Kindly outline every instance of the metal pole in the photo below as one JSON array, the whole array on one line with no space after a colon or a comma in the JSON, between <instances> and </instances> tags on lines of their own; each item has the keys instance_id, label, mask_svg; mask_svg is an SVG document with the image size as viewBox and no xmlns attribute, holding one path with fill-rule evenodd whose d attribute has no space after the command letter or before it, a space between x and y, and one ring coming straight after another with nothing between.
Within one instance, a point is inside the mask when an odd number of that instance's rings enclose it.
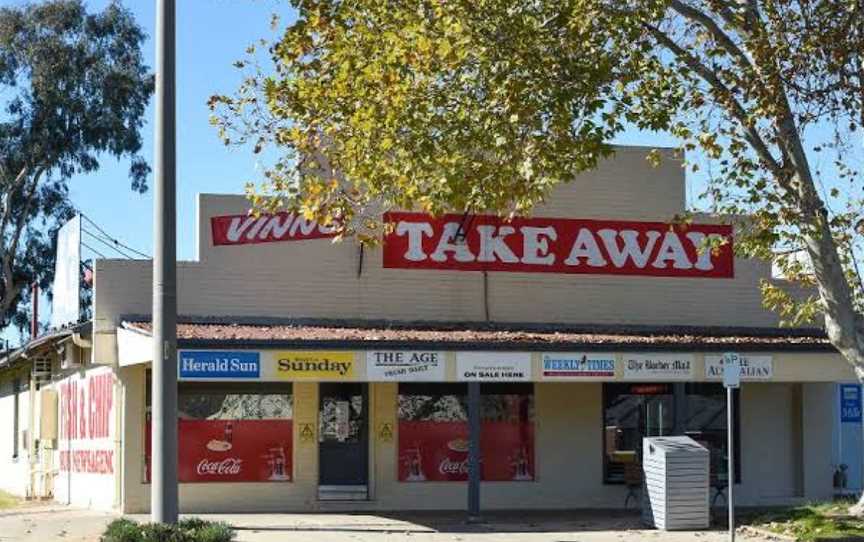
<instances>
[{"instance_id":1,"label":"metal pole","mask_svg":"<svg viewBox=\"0 0 864 542\"><path fill-rule=\"evenodd\" d=\"M481 403L480 382L468 382L469 449L468 462L468 522L478 521L480 516L480 459Z\"/></svg>"},{"instance_id":2,"label":"metal pole","mask_svg":"<svg viewBox=\"0 0 864 542\"><path fill-rule=\"evenodd\" d=\"M730 542L734 542L735 538L735 524L734 509L733 490L735 481L734 460L734 428L733 424L734 418L733 411L734 407L733 400L733 388L727 386L727 442L728 452L727 479L728 481L727 492L729 535Z\"/></svg>"},{"instance_id":3,"label":"metal pole","mask_svg":"<svg viewBox=\"0 0 864 542\"><path fill-rule=\"evenodd\" d=\"M153 312L152 455L151 517L155 523L176 523L178 516L177 462L178 458L177 430L176 293L176 155L175 82L175 0L156 0L156 95L154 213Z\"/></svg>"}]
</instances>

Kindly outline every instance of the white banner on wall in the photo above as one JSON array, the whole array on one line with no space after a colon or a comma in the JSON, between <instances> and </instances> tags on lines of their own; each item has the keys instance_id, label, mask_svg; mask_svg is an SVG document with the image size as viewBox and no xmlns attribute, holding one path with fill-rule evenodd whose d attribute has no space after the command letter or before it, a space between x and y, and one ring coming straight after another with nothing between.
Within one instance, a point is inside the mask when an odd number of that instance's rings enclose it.
<instances>
[{"instance_id":1,"label":"white banner on wall","mask_svg":"<svg viewBox=\"0 0 864 542\"><path fill-rule=\"evenodd\" d=\"M433 351L389 351L367 351L366 356L367 361L366 372L368 381L438 381L442 382L446 379L445 368L445 353Z\"/></svg>"},{"instance_id":2,"label":"white banner on wall","mask_svg":"<svg viewBox=\"0 0 864 542\"><path fill-rule=\"evenodd\" d=\"M655 381L688 381L694 378L694 358L693 354L657 353L655 354L624 354L622 358L624 380Z\"/></svg>"},{"instance_id":3,"label":"white banner on wall","mask_svg":"<svg viewBox=\"0 0 864 542\"><path fill-rule=\"evenodd\" d=\"M770 380L773 378L773 358L769 355L754 355L740 354L741 377L741 381ZM722 355L705 355L705 373L706 379L715 380L722 380L723 374Z\"/></svg>"},{"instance_id":4,"label":"white banner on wall","mask_svg":"<svg viewBox=\"0 0 864 542\"><path fill-rule=\"evenodd\" d=\"M59 438L57 443L59 466L59 475L54 482L55 498L59 501L105 509L114 505L114 475L118 467L115 455L115 423L116 407L114 399L114 375L110 367L101 367L82 373L76 373L62 380L55 385L58 392L59 420Z\"/></svg>"},{"instance_id":5,"label":"white banner on wall","mask_svg":"<svg viewBox=\"0 0 864 542\"><path fill-rule=\"evenodd\" d=\"M607 379L615 377L615 355L610 353L544 353L542 357L542 378L553 380L582 380L595 378L600 379Z\"/></svg>"},{"instance_id":6,"label":"white banner on wall","mask_svg":"<svg viewBox=\"0 0 864 542\"><path fill-rule=\"evenodd\" d=\"M457 381L496 381L500 382L517 381L531 381L531 353L495 352L458 352L457 357Z\"/></svg>"},{"instance_id":7,"label":"white banner on wall","mask_svg":"<svg viewBox=\"0 0 864 542\"><path fill-rule=\"evenodd\" d=\"M78 322L80 315L80 298L81 222L80 215L77 215L60 228L57 234L57 241L51 317L50 324L52 328L58 328L68 324L73 324Z\"/></svg>"}]
</instances>

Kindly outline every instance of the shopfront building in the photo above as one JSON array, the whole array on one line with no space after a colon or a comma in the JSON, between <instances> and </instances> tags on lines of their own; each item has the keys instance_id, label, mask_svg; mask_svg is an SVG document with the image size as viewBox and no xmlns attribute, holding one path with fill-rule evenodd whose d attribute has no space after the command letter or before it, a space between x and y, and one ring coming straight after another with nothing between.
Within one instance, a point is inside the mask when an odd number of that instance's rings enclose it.
<instances>
[{"instance_id":1,"label":"shopfront building","mask_svg":"<svg viewBox=\"0 0 864 542\"><path fill-rule=\"evenodd\" d=\"M645 162L646 149L620 148L615 158L554 192L532 217L505 223L490 216L457 214L434 218L417 213L386 214L393 227L380 248L362 248L351 242L333 243L329 230L293 216L249 217L244 197L201 194L198 201L198 260L178 263L179 324L178 360L181 509L186 512L465 509L468 477L469 387L479 382L481 507L487 509L632 508L640 479L641 438L658 435L689 435L711 451L712 500L722 506L731 479L741 505L770 505L831 497L836 464L837 384L855 377L818 329L778 329L776 316L762 308L758 282L770 278L770 263L733 258L734 226L704 215L685 227L671 222L686 209L683 171L670 150L658 169ZM104 465L108 448L99 438L81 454L113 492L98 501L127 512L145 512L150 505L150 262L101 260L96 262L91 363L82 371L93 378L106 371L112 380L107 439L112 442L111 469ZM720 359L727 350L742 354L743 385L735 397L737 462L731 474L726 469L726 407ZM702 251L705 241L726 240L716 251Z\"/></svg>"}]
</instances>

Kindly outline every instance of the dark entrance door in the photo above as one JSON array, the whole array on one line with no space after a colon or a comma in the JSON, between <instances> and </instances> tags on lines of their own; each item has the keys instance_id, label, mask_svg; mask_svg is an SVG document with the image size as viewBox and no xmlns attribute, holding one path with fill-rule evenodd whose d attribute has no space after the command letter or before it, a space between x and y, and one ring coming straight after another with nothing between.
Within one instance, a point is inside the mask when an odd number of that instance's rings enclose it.
<instances>
[{"instance_id":1,"label":"dark entrance door","mask_svg":"<svg viewBox=\"0 0 864 542\"><path fill-rule=\"evenodd\" d=\"M333 491L346 497L357 498L366 498L368 479L368 389L366 383L320 383L319 389L319 485L323 491Z\"/></svg>"}]
</instances>

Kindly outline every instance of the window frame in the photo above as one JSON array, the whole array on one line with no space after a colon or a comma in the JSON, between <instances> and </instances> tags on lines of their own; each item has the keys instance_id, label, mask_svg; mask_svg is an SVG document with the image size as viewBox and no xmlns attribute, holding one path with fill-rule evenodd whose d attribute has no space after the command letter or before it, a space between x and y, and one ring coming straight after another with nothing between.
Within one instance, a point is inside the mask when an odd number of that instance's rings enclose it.
<instances>
[{"instance_id":1,"label":"window frame","mask_svg":"<svg viewBox=\"0 0 864 542\"><path fill-rule=\"evenodd\" d=\"M606 410L610 386L669 386L673 398L674 416L678 417L679 409L678 405L683 401L683 406L679 410L684 414L685 420L689 407L687 399L687 386L722 386L722 383L708 382L635 382L602 382L600 418L601 429L600 448L602 467L603 485L625 485L625 480L609 480L609 464L606 451L606 439L604 433L606 425ZM734 483L738 485L742 484L741 461L741 427L740 388L733 390L733 408L734 462ZM675 420L672 433L668 436L686 436L686 431L677 432L673 429L680 427L682 421ZM722 399L725 405L726 399L725 388L723 388Z\"/></svg>"},{"instance_id":2,"label":"window frame","mask_svg":"<svg viewBox=\"0 0 864 542\"><path fill-rule=\"evenodd\" d=\"M184 394L214 395L221 394L248 394L253 395L286 394L291 397L292 407L292 414L291 421L294 422L294 383L290 381L284 382L274 382L216 381L182 381L178 382L178 398ZM145 372L144 409L143 422L141 426L143 444L147 441L147 425L152 422L152 369L147 368ZM153 482L146 472L149 459L147 452L147 446L142 445L141 478L141 483L147 487ZM181 484L202 484L207 482L177 482ZM294 447L297 443L292 440L291 452L293 461ZM267 482L240 482L258 484ZM295 481L292 474L291 483ZM178 425L180 421L179 415L177 419Z\"/></svg>"},{"instance_id":3,"label":"window frame","mask_svg":"<svg viewBox=\"0 0 864 542\"><path fill-rule=\"evenodd\" d=\"M530 397L530 407L528 411L531 428L530 453L533 458L533 470L531 479L518 479L519 483L526 482L538 482L538 473L537 436L538 422L536 410L537 382L530 382L481 382L481 425L486 422L482 414L483 396L503 395ZM404 421L410 423L417 420L403 419L400 412L401 397L414 395L429 396L455 396L464 399L467 418L468 382L399 382L397 387L396 400L396 421L397 427ZM404 480L400 478L398 463L404 452L398 439L394 450L397 456L396 478L398 483L413 483L409 480ZM426 482L451 484L465 484L468 480L425 480ZM484 479L481 483L510 483L518 480ZM467 424L469 420L465 419L459 422Z\"/></svg>"}]
</instances>

